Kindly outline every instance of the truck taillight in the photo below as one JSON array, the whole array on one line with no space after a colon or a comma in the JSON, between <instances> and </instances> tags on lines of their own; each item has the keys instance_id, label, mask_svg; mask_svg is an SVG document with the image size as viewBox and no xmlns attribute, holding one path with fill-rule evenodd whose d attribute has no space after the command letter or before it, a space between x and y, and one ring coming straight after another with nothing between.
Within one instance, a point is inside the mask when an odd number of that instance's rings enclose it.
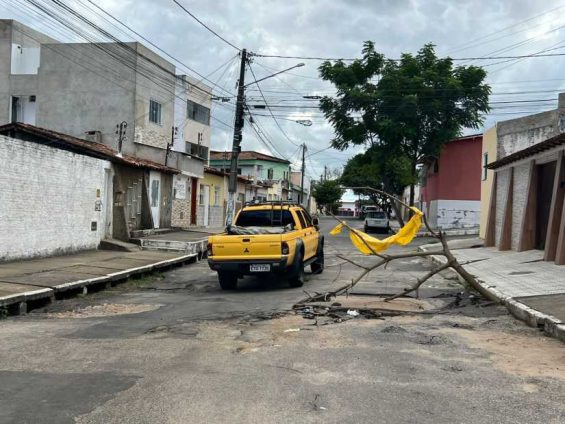
<instances>
[{"instance_id":1,"label":"truck taillight","mask_svg":"<svg viewBox=\"0 0 565 424\"><path fill-rule=\"evenodd\" d=\"M282 255L288 255L290 251L289 246L287 243L288 242L282 242L281 245L281 251Z\"/></svg>"},{"instance_id":2,"label":"truck taillight","mask_svg":"<svg viewBox=\"0 0 565 424\"><path fill-rule=\"evenodd\" d=\"M213 251L212 247L213 247L212 243L209 242L207 245L207 256L209 257L213 255Z\"/></svg>"}]
</instances>

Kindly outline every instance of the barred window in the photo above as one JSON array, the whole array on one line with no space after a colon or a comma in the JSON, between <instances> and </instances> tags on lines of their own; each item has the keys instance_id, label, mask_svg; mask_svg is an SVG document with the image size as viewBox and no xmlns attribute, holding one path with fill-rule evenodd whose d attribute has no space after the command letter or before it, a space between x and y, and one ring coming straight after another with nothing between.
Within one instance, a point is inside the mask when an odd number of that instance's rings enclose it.
<instances>
[{"instance_id":1,"label":"barred window","mask_svg":"<svg viewBox=\"0 0 565 424\"><path fill-rule=\"evenodd\" d=\"M210 109L206 107L194 102L190 100L187 100L187 118L191 119L201 123L205 125L210 125Z\"/></svg>"},{"instance_id":2,"label":"barred window","mask_svg":"<svg viewBox=\"0 0 565 424\"><path fill-rule=\"evenodd\" d=\"M149 108L149 121L160 125L162 123L161 119L162 109L162 105L158 102L152 99L150 99Z\"/></svg>"}]
</instances>

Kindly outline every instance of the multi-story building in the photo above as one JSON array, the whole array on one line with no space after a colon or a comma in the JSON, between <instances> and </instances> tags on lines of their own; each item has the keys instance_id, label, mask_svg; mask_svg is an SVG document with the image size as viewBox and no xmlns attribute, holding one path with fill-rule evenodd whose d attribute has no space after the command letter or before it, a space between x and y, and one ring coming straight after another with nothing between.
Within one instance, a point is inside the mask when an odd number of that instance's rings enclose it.
<instances>
[{"instance_id":1,"label":"multi-story building","mask_svg":"<svg viewBox=\"0 0 565 424\"><path fill-rule=\"evenodd\" d=\"M170 186L158 172L145 173L135 184L151 193L150 199L162 199L162 191L166 191L164 202L151 203L154 225L184 226L196 223L196 203L199 178L203 178L203 167L207 160L210 136L209 122L210 88L175 74L175 66L137 42L117 43L61 43L13 20L0 20L0 125L12 122L21 122L63 133L116 149L122 154L166 165L182 172ZM177 137L172 147L176 126Z\"/></svg>"},{"instance_id":2,"label":"multi-story building","mask_svg":"<svg viewBox=\"0 0 565 424\"><path fill-rule=\"evenodd\" d=\"M238 175L245 177L251 181L264 183L268 185L267 196L267 200L285 200L289 199L289 183L291 170L290 161L253 151L241 151L238 160ZM231 157L231 152L226 152L212 151L210 154L210 166L216 169L229 172ZM257 196L262 197L258 194Z\"/></svg>"}]
</instances>

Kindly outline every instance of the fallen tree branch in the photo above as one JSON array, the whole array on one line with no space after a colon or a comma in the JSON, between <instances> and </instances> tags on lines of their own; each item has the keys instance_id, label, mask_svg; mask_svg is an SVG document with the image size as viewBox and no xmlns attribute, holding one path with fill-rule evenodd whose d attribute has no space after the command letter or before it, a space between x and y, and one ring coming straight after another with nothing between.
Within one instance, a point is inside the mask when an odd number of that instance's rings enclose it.
<instances>
[{"instance_id":1,"label":"fallen tree branch","mask_svg":"<svg viewBox=\"0 0 565 424\"><path fill-rule=\"evenodd\" d=\"M335 256L356 266L364 269L368 269L367 267L359 264L342 255L339 254Z\"/></svg>"},{"instance_id":2,"label":"fallen tree branch","mask_svg":"<svg viewBox=\"0 0 565 424\"><path fill-rule=\"evenodd\" d=\"M417 280L416 284L413 287L406 289L401 293L396 294L392 296L385 298L385 301L390 301L419 289L419 287L429 279L441 271L451 267L450 263L441 266L429 272L423 277Z\"/></svg>"},{"instance_id":3,"label":"fallen tree branch","mask_svg":"<svg viewBox=\"0 0 565 424\"><path fill-rule=\"evenodd\" d=\"M436 231L431 228L425 214L423 214L423 224L433 238L437 239L441 244L442 249L438 250L419 252L410 252L393 255L387 254L381 254L375 251L360 234L359 230L351 227L344 221L331 214L332 217L360 239L370 252L372 256L375 256L381 259L377 263L370 267L359 264L341 255L337 255L342 259L364 270L362 273L350 283L330 292L305 299L300 304L310 301L317 301L337 296L351 289L364 277L372 271L382 266L386 267L388 263L396 259L402 259L416 257L445 256L446 263L429 272L423 277L417 281L413 287L406 289L402 292L386 298L385 300L390 301L407 294L416 290L434 275L448 268L452 268L461 278L467 285L475 290L488 300L499 303L497 299L481 285L473 275L469 273L451 252L447 243L445 235L442 231ZM344 187L350 189L360 189L373 191L390 199L397 202L410 209L410 206L401 200L381 190L370 187Z\"/></svg>"}]
</instances>

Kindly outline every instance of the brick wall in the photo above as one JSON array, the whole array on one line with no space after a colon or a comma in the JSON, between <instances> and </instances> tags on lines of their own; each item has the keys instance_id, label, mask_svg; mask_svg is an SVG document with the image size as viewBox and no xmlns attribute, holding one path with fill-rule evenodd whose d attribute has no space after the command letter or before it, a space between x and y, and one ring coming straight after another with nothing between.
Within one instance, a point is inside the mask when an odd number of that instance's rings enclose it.
<instances>
[{"instance_id":1,"label":"brick wall","mask_svg":"<svg viewBox=\"0 0 565 424\"><path fill-rule=\"evenodd\" d=\"M175 199L172 203L172 227L182 228L186 228L190 226L190 199L181 200Z\"/></svg>"},{"instance_id":2,"label":"brick wall","mask_svg":"<svg viewBox=\"0 0 565 424\"><path fill-rule=\"evenodd\" d=\"M508 190L508 185L510 181L510 169L505 169L497 172L496 203L495 233L495 242L496 246L499 246L501 236L502 226L506 203L507 194Z\"/></svg>"},{"instance_id":3,"label":"brick wall","mask_svg":"<svg viewBox=\"0 0 565 424\"><path fill-rule=\"evenodd\" d=\"M135 131L134 139L135 143L147 145L159 148L166 149L167 145L170 140L170 135L166 136L159 131L151 128L144 128L140 126L136 126Z\"/></svg>"},{"instance_id":4,"label":"brick wall","mask_svg":"<svg viewBox=\"0 0 565 424\"><path fill-rule=\"evenodd\" d=\"M527 201L527 193L529 178L529 163L525 163L514 167L512 218L512 241L511 243L512 249L517 249L518 247L525 206Z\"/></svg>"},{"instance_id":5,"label":"brick wall","mask_svg":"<svg viewBox=\"0 0 565 424\"><path fill-rule=\"evenodd\" d=\"M112 167L109 162L30 142L13 139L0 135L0 210L0 220L2 227L0 234L0 261L37 257L68 253L85 249L95 249L104 235L106 198L104 191L105 169ZM95 211L95 204L98 199L102 204L101 211ZM96 230L91 230L92 222L96 222ZM99 190L100 197L96 197Z\"/></svg>"}]
</instances>

